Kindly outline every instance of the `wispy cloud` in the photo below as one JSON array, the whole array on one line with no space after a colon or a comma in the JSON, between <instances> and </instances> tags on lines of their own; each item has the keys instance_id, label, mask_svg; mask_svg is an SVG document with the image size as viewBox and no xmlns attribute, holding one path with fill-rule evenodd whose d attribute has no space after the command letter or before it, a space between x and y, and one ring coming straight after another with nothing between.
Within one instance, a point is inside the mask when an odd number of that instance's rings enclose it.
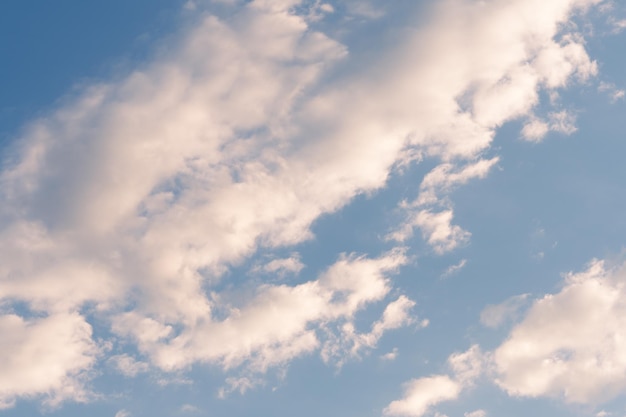
<instances>
[{"instance_id":1,"label":"wispy cloud","mask_svg":"<svg viewBox=\"0 0 626 417\"><path fill-rule=\"evenodd\" d=\"M462 259L459 263L452 265L449 267L442 273L441 278L447 278L455 274L456 274L465 267L467 263L467 259Z\"/></svg>"},{"instance_id":2,"label":"wispy cloud","mask_svg":"<svg viewBox=\"0 0 626 417\"><path fill-rule=\"evenodd\" d=\"M507 321L515 319L520 311L528 302L529 294L523 294L521 295L513 296L501 303L494 305L489 305L483 309L480 316L480 320L482 324L488 327L495 328L499 327Z\"/></svg>"}]
</instances>

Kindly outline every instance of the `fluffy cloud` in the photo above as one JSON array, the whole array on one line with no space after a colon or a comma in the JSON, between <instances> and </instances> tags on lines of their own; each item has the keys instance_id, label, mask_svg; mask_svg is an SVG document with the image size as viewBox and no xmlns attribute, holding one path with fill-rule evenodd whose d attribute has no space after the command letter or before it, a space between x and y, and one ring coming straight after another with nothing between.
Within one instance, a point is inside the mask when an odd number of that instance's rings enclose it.
<instances>
[{"instance_id":1,"label":"fluffy cloud","mask_svg":"<svg viewBox=\"0 0 626 417\"><path fill-rule=\"evenodd\" d=\"M555 294L549 294L536 301L520 323L514 327L506 341L494 351L493 358L497 375L497 383L512 396L546 396L561 398L567 402L598 404L626 390L625 324L626 312L623 301L625 294L624 268L607 269L601 261L594 261L586 272L568 275L561 291Z\"/></svg>"},{"instance_id":2,"label":"fluffy cloud","mask_svg":"<svg viewBox=\"0 0 626 417\"><path fill-rule=\"evenodd\" d=\"M525 140L537 142L544 138L549 131L570 135L578 129L575 124L576 120L576 116L565 110L557 112L553 112L548 115L548 120L546 121L533 117L530 118L524 126L522 130L522 136Z\"/></svg>"},{"instance_id":3,"label":"fluffy cloud","mask_svg":"<svg viewBox=\"0 0 626 417\"><path fill-rule=\"evenodd\" d=\"M285 285L264 285L256 290L256 294L242 305L230 305L223 320L212 319L208 316L176 335L172 326L159 324L156 320L143 317L134 312L125 313L116 317L112 329L120 335L133 337L142 351L151 357L154 363L166 370L180 369L195 362L219 362L226 370L247 363L249 371L263 372L269 367L283 364L294 357L314 351L320 344L318 333L325 334L323 330L333 323L343 323L350 327L354 315L360 310L386 296L390 289L385 273L392 272L405 263L406 258L401 251L394 251L377 259L369 259L361 257L344 257L334 264L317 279L292 287ZM404 296L388 305L381 320L373 325L372 334L365 337L365 342L372 348L385 330L399 327L409 321L407 310L415 304Z\"/></svg>"},{"instance_id":4,"label":"fluffy cloud","mask_svg":"<svg viewBox=\"0 0 626 417\"><path fill-rule=\"evenodd\" d=\"M357 195L380 190L408 150L445 163L425 180L422 193L438 198L452 187L485 175L498 159L482 159L498 127L511 119L531 116L541 88L563 87L573 77L583 80L596 72L580 38L559 32L574 10L598 3L594 0L541 0L478 2L450 0L437 7L432 24L406 36L392 52L358 73L320 80L332 64L348 57L346 47L308 26L308 17L294 11L301 1L255 1L240 5L226 20L210 15L196 4L196 22L155 58L122 79L89 87L58 109L31 123L13 145L12 160L0 177L0 300L20 300L45 317L31 324L16 316L7 316L5 325L17 327L14 344L31 345L45 338L32 335L48 326L69 326L43 346L48 355L56 355L59 346L72 346L45 377L1 388L3 405L18 397L53 391L55 398L84 398L78 382L93 363L94 348L85 319L75 312L88 302L111 324L113 332L133 340L154 365L167 370L184 368L196 361L220 363L226 369L246 364L258 372L319 348L321 326L349 325L329 332L355 345L372 346L384 330L408 324L411 301L402 297L393 302L365 336L349 329L354 314L389 294L387 275L407 260L398 250L374 259L353 257L342 258L318 278L298 285L263 285L238 304L214 289L227 270L262 248L270 250L299 243L311 237L310 225L323 214L340 210ZM452 249L468 239L469 233L452 224L452 209L419 208L406 227L419 227L438 253ZM28 349L34 357L29 363L40 372L48 367ZM13 354L6 361L7 375L14 373ZM297 271L298 263L282 264ZM447 396L439 390L431 398Z\"/></svg>"},{"instance_id":5,"label":"fluffy cloud","mask_svg":"<svg viewBox=\"0 0 626 417\"><path fill-rule=\"evenodd\" d=\"M570 1L562 0L545 5L538 1L490 2L449 1L441 3L437 29L425 30L424 37L432 42L417 55L439 68L430 72L423 68L422 79L441 88L422 90L421 94L428 94L425 100L437 113L428 115L428 130L422 135L415 133L413 140L427 140L427 153L441 155L443 160L465 158L472 163L487 148L497 127L509 120L523 117L528 118L521 135L528 140L541 140L549 130L570 134L576 130L573 116L565 110L552 112L547 123L534 116L532 110L539 100L538 92L542 88L552 91L565 86L573 78L584 81L597 73L597 64L590 60L584 48L584 40L577 34L562 34L557 40L558 27L575 7L587 7L599 1ZM439 197L456 184L462 184L474 177L481 178L497 161L497 157L468 165L464 170L459 163L441 165L425 178L418 197L413 203L402 205L408 211L407 222L389 237L402 241L411 237L414 226L422 229L424 239L439 253L450 251L468 239L470 234L452 223L453 213L449 203ZM446 203L445 210L439 212L416 207L426 204L440 204ZM535 19L536 14L542 14L542 19ZM442 115L441 125L436 123Z\"/></svg>"},{"instance_id":6,"label":"fluffy cloud","mask_svg":"<svg viewBox=\"0 0 626 417\"><path fill-rule=\"evenodd\" d=\"M554 294L548 294L534 301L522 318L511 330L505 341L493 351L484 353L475 344L467 352L451 354L447 361L452 375L421 378L410 382L403 398L390 404L386 413L394 415L420 416L441 402L456 399L461 391L473 385L477 379L485 375L509 395L520 397L551 397L571 403L598 405L614 398L626 390L626 333L626 307L623 301L626 296L626 264L607 269L604 262L595 260L586 271L568 274L561 290ZM510 298L501 304L487 307L481 315L481 321L491 327L501 325L505 319L515 318L520 308L528 302L528 295Z\"/></svg>"},{"instance_id":7,"label":"fluffy cloud","mask_svg":"<svg viewBox=\"0 0 626 417\"><path fill-rule=\"evenodd\" d=\"M448 364L454 375L456 380L463 384L465 386L470 386L482 373L485 367L486 357L478 345L473 345L467 351L453 354L448 358Z\"/></svg>"},{"instance_id":8,"label":"fluffy cloud","mask_svg":"<svg viewBox=\"0 0 626 417\"><path fill-rule=\"evenodd\" d=\"M46 405L55 406L66 400L85 401L89 398L89 394L82 386L88 376L88 372L96 362L99 351L91 339L92 328L80 315L59 313L51 316L26 320L14 314L5 314L0 316L0 331L2 338L0 345L0 408L7 408L13 406L16 398L22 396L38 396L43 398Z\"/></svg>"},{"instance_id":9,"label":"fluffy cloud","mask_svg":"<svg viewBox=\"0 0 626 417\"><path fill-rule=\"evenodd\" d=\"M417 212L413 220L415 226L421 228L424 239L432 246L436 253L442 254L451 250L468 241L471 235L470 233L464 230L459 226L451 224L453 216L453 210L448 210L437 212L433 212L429 210L422 210Z\"/></svg>"},{"instance_id":10,"label":"fluffy cloud","mask_svg":"<svg viewBox=\"0 0 626 417\"><path fill-rule=\"evenodd\" d=\"M461 391L461 387L459 383L447 376L441 375L434 376L417 379L409 382L405 385L405 390L404 397L400 400L394 401L387 406L384 411L384 415L397 416L404 416L419 417L423 415L431 409L431 407L443 401L455 399Z\"/></svg>"},{"instance_id":11,"label":"fluffy cloud","mask_svg":"<svg viewBox=\"0 0 626 417\"><path fill-rule=\"evenodd\" d=\"M448 365L452 375L434 375L413 380L406 383L403 397L390 403L384 410L384 415L397 416L420 417L434 410L435 406L440 403L457 399L463 390L473 386L475 380L480 376L484 369L486 360L485 356L476 344L466 351L452 354L448 359Z\"/></svg>"}]
</instances>

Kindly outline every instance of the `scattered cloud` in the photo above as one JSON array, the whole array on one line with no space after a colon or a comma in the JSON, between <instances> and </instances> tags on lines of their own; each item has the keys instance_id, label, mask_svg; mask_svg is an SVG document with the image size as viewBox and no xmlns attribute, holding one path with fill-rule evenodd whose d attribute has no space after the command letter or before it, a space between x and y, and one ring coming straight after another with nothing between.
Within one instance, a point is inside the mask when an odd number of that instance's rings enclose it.
<instances>
[{"instance_id":1,"label":"scattered cloud","mask_svg":"<svg viewBox=\"0 0 626 417\"><path fill-rule=\"evenodd\" d=\"M450 163L445 163L438 166L431 171L425 176L420 185L420 192L417 200L413 205L420 206L440 203L442 196L437 194L444 193L448 193L455 187L465 184L471 180L477 178L481 179L486 177L491 170L499 161L499 157L495 157L490 159L481 159L476 162L472 162L464 166L458 167Z\"/></svg>"},{"instance_id":2,"label":"scattered cloud","mask_svg":"<svg viewBox=\"0 0 626 417\"><path fill-rule=\"evenodd\" d=\"M377 19L385 15L385 11L381 5L371 0L347 0L345 3L348 11L351 15L356 16L362 18L373 19Z\"/></svg>"},{"instance_id":3,"label":"scattered cloud","mask_svg":"<svg viewBox=\"0 0 626 417\"><path fill-rule=\"evenodd\" d=\"M258 378L242 377L237 378L233 377L226 378L226 386L222 387L218 391L218 398L224 399L231 393L236 391L243 395L249 390L259 385L263 384L263 380Z\"/></svg>"},{"instance_id":4,"label":"scattered cloud","mask_svg":"<svg viewBox=\"0 0 626 417\"><path fill-rule=\"evenodd\" d=\"M354 323L348 322L342 326L340 337L334 337L327 341L322 351L322 357L327 362L338 357L337 364L340 367L344 361L341 357L358 357L360 352L366 349L371 349L375 347L380 339L386 331L395 329L406 326L414 322L415 318L410 315L410 311L416 304L405 296L400 296L398 299L388 304L383 313L382 318L372 324L371 332L365 333L359 333L355 328Z\"/></svg>"},{"instance_id":5,"label":"scattered cloud","mask_svg":"<svg viewBox=\"0 0 626 417\"><path fill-rule=\"evenodd\" d=\"M508 394L515 397L551 397L570 403L597 406L613 399L626 390L626 361L623 354L624 350L626 310L622 301L626 295L626 263L608 268L604 261L593 260L586 271L566 274L562 289L554 294L548 294L534 301L518 323L513 326L505 340L491 352L484 353L476 344L466 352L451 354L447 361L452 375L439 375L436 384L428 378L418 379L422 383L411 385L404 398L388 409L398 415L422 415L439 402L456 399L462 390L473 386L478 379L485 376ZM527 295L512 298L497 306L489 306L480 317L486 325L495 326L518 311L520 306L527 303ZM431 393L425 388L430 385L444 387ZM598 416L608 415L606 411L598 411Z\"/></svg>"},{"instance_id":6,"label":"scattered cloud","mask_svg":"<svg viewBox=\"0 0 626 417\"><path fill-rule=\"evenodd\" d=\"M622 18L617 18L613 16L609 17L608 22L611 27L613 35L614 34L618 34L622 32L626 29L626 19Z\"/></svg>"},{"instance_id":7,"label":"scattered cloud","mask_svg":"<svg viewBox=\"0 0 626 417\"><path fill-rule=\"evenodd\" d=\"M433 408L440 403L457 399L463 390L473 386L475 379L479 377L484 370L486 359L478 346L474 345L468 351L452 354L448 359L448 365L453 376L445 375L434 375L409 381L404 386L404 394L401 399L391 402L384 410L384 415L397 416L420 417L430 412L439 413Z\"/></svg>"},{"instance_id":8,"label":"scattered cloud","mask_svg":"<svg viewBox=\"0 0 626 417\"><path fill-rule=\"evenodd\" d=\"M521 133L523 139L533 142L537 142L542 140L548 132L552 131L566 135L570 135L577 131L576 122L576 116L567 110L563 110L558 112L553 112L548 115L548 120L545 121L532 117L525 123Z\"/></svg>"},{"instance_id":9,"label":"scattered cloud","mask_svg":"<svg viewBox=\"0 0 626 417\"><path fill-rule=\"evenodd\" d=\"M394 361L398 356L398 348L393 348L392 351L391 351L380 356L381 359L385 361Z\"/></svg>"},{"instance_id":10,"label":"scattered cloud","mask_svg":"<svg viewBox=\"0 0 626 417\"><path fill-rule=\"evenodd\" d=\"M561 133L566 135L570 135L577 131L576 122L576 116L570 113L569 111L563 110L563 111L551 113L549 116L550 124L550 129L556 132Z\"/></svg>"},{"instance_id":11,"label":"scattered cloud","mask_svg":"<svg viewBox=\"0 0 626 417\"><path fill-rule=\"evenodd\" d=\"M456 399L461 392L461 388L460 384L449 377L444 375L436 375L413 380L405 384L404 389L404 395L402 399L391 402L384 410L384 415L393 416L400 416L419 417L424 415L432 409L432 407L441 402Z\"/></svg>"},{"instance_id":12,"label":"scattered cloud","mask_svg":"<svg viewBox=\"0 0 626 417\"><path fill-rule=\"evenodd\" d=\"M464 417L486 417L487 415L486 411L481 409L470 412L468 412L464 413Z\"/></svg>"},{"instance_id":13,"label":"scattered cloud","mask_svg":"<svg viewBox=\"0 0 626 417\"><path fill-rule=\"evenodd\" d=\"M485 354L483 353L478 345L473 345L467 351L453 354L448 358L448 364L454 375L456 380L463 384L463 386L471 386L476 379L481 375L485 368Z\"/></svg>"},{"instance_id":14,"label":"scattered cloud","mask_svg":"<svg viewBox=\"0 0 626 417\"><path fill-rule=\"evenodd\" d=\"M406 221L397 229L388 235L388 239L403 242L412 237L414 228L421 228L423 237L436 253L441 254L451 251L457 247L468 242L471 234L460 227L452 224L453 212L445 196L451 192L456 186L462 185L475 178L484 178L495 164L499 161L498 156L488 160L484 159L459 167L449 163L441 164L428 173L422 181L418 198L411 203L403 202L401 207L406 213ZM443 211L437 212L436 207L444 207Z\"/></svg>"},{"instance_id":15,"label":"scattered cloud","mask_svg":"<svg viewBox=\"0 0 626 417\"><path fill-rule=\"evenodd\" d=\"M121 336L130 336L135 340L142 352L152 358L153 363L165 370L181 369L195 362L218 362L227 370L245 364L252 372L263 372L270 367L280 365L299 355L310 353L320 346L320 336L328 332L332 323L344 328L352 326L351 322L356 313L372 303L380 301L391 291L386 273L392 273L408 261L402 250L395 250L375 259L345 255L316 279L292 287L285 285L266 285L259 288L257 293L242 306L231 306L224 320L203 320L175 335L172 328L132 312L119 315L114 322L113 330ZM381 321L374 324L371 334L362 342L370 345L375 343L385 330L398 327L407 323L406 309L414 304L404 296L388 305ZM342 329L338 334L331 331L331 336L344 334Z\"/></svg>"},{"instance_id":16,"label":"scattered cloud","mask_svg":"<svg viewBox=\"0 0 626 417\"><path fill-rule=\"evenodd\" d=\"M141 373L147 372L149 369L149 364L145 362L139 361L127 354L123 354L119 355L115 355L110 357L108 361L115 367L118 372L125 376L130 377L134 377Z\"/></svg>"},{"instance_id":17,"label":"scattered cloud","mask_svg":"<svg viewBox=\"0 0 626 417\"><path fill-rule=\"evenodd\" d=\"M334 12L334 8L331 4L327 3L323 3L320 5L320 9L326 13L332 13Z\"/></svg>"},{"instance_id":18,"label":"scattered cloud","mask_svg":"<svg viewBox=\"0 0 626 417\"><path fill-rule=\"evenodd\" d=\"M618 88L615 84L611 83L604 82L600 82L598 87L598 91L606 93L610 98L611 102L614 103L624 98L626 94L626 91Z\"/></svg>"},{"instance_id":19,"label":"scattered cloud","mask_svg":"<svg viewBox=\"0 0 626 417\"><path fill-rule=\"evenodd\" d=\"M546 122L533 117L526 123L524 125L521 133L523 138L529 141L539 141L543 139L550 130L550 125Z\"/></svg>"},{"instance_id":20,"label":"scattered cloud","mask_svg":"<svg viewBox=\"0 0 626 417\"><path fill-rule=\"evenodd\" d=\"M466 266L467 262L467 259L463 259L456 264L452 265L445 270L441 275L441 278L447 278L457 273Z\"/></svg>"},{"instance_id":21,"label":"scattered cloud","mask_svg":"<svg viewBox=\"0 0 626 417\"><path fill-rule=\"evenodd\" d=\"M374 257L345 255L318 276L295 286L263 284L251 294L228 298L217 286L228 270L259 251L293 246L312 238L311 225L322 216L345 207L357 196L383 189L394 169L410 154L433 158L439 165L424 180L419 197L437 206L413 206L394 238L404 242L416 226L437 254L447 252L466 243L472 234L453 223L453 209L445 203L446 192L472 178L483 178L498 159L484 159L497 129L509 120L532 117L541 90L565 87L571 80L584 81L598 72L596 64L587 55L582 37L561 31L574 10L596 4L596 0L482 2L447 0L435 6L432 23L404 34L392 51L347 77L328 71L333 65L351 58L347 47L311 26L308 12L298 14L299 0L257 0L233 6L228 20L210 14L200 2L188 2L185 7L196 16L161 52L125 76L88 86L24 128L11 149L12 160L0 174L0 299L23 302L38 315L33 319L5 313L0 319L6 339L0 361L0 407L11 407L17 398L39 396L52 406L66 400L85 401L90 397L84 385L100 351L81 308L89 304L121 341L134 343L152 365L168 371L184 369L195 363L214 363L229 371L240 366L259 373L316 350L337 352L332 346L349 346L348 353L373 347L385 331L409 324L413 302L403 295L388 303L381 319L364 335L354 330L355 315L370 305L383 302L392 290L388 277L408 261L402 248ZM404 400L390 404L387 414L421 415L435 403L456 397L463 383L442 375L410 382ZM505 344L496 353L503 388L521 394L535 392L511 376L517 364ZM548 128L568 134L575 130L573 115L564 110L548 114ZM300 259L291 258L265 264L265 273L302 272ZM111 360L129 377L145 370L145 364L123 355ZM348 3L355 13L375 19L379 12L371 3ZM320 13L332 13L330 4L316 3ZM570 395L577 400L588 394L581 388Z\"/></svg>"},{"instance_id":22,"label":"scattered cloud","mask_svg":"<svg viewBox=\"0 0 626 417\"><path fill-rule=\"evenodd\" d=\"M418 212L413 221L414 225L422 229L422 235L429 245L431 245L436 253L441 254L448 252L468 242L472 233L464 230L459 226L451 224L453 217L453 210L447 210L437 213L427 210L423 210Z\"/></svg>"},{"instance_id":23,"label":"scattered cloud","mask_svg":"<svg viewBox=\"0 0 626 417\"><path fill-rule=\"evenodd\" d=\"M258 265L253 268L251 272L260 272L281 277L290 274L298 275L305 265L301 261L299 254L296 253L287 258L274 259L262 265Z\"/></svg>"},{"instance_id":24,"label":"scattered cloud","mask_svg":"<svg viewBox=\"0 0 626 417\"><path fill-rule=\"evenodd\" d=\"M180 408L180 412L183 413L190 413L194 414L199 413L201 412L200 408L190 404L183 404Z\"/></svg>"}]
</instances>

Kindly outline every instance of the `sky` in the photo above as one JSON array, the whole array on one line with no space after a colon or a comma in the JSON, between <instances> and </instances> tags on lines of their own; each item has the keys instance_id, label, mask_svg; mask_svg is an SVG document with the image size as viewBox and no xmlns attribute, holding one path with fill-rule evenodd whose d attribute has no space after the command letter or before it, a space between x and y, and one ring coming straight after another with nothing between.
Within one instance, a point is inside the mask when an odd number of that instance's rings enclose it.
<instances>
[{"instance_id":1,"label":"sky","mask_svg":"<svg viewBox=\"0 0 626 417\"><path fill-rule=\"evenodd\" d=\"M158 416L500 417L626 416L626 183L626 117L626 4L609 0L142 0L109 2L5 0L0 11L0 416L67 416L124 417Z\"/></svg>"}]
</instances>

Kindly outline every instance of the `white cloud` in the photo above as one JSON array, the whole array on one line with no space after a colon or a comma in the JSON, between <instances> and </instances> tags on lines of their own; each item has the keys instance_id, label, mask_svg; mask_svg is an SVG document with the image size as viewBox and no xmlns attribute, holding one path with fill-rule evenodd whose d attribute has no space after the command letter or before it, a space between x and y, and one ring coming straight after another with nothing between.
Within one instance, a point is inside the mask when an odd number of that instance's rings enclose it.
<instances>
[{"instance_id":1,"label":"white cloud","mask_svg":"<svg viewBox=\"0 0 626 417\"><path fill-rule=\"evenodd\" d=\"M422 416L432 409L432 407L441 402L456 399L461 391L461 385L449 377L442 375L437 375L413 380L405 384L404 395L402 399L391 402L384 410L384 415L395 416L403 416L418 417Z\"/></svg>"},{"instance_id":2,"label":"white cloud","mask_svg":"<svg viewBox=\"0 0 626 417\"><path fill-rule=\"evenodd\" d=\"M567 82L569 78L572 74L576 75L580 80L585 81L591 77L596 75L598 71L596 63L590 60L583 46L584 40L579 37L570 35L565 35L560 43L555 42L547 43L537 57L534 65L539 69L539 73L548 88L552 88L563 87Z\"/></svg>"},{"instance_id":3,"label":"white cloud","mask_svg":"<svg viewBox=\"0 0 626 417\"><path fill-rule=\"evenodd\" d=\"M611 97L612 101L615 102L619 100L624 98L626 95L626 91L621 89L614 92Z\"/></svg>"},{"instance_id":4,"label":"white cloud","mask_svg":"<svg viewBox=\"0 0 626 417\"><path fill-rule=\"evenodd\" d=\"M129 411L125 410L119 410L115 415L115 417L130 417L132 415Z\"/></svg>"},{"instance_id":5,"label":"white cloud","mask_svg":"<svg viewBox=\"0 0 626 417\"><path fill-rule=\"evenodd\" d=\"M521 133L523 139L533 142L537 142L543 139L548 132L552 131L566 135L570 135L577 131L576 122L576 116L567 110L561 110L561 111L549 113L547 121L542 120L532 117L525 123Z\"/></svg>"},{"instance_id":6,"label":"white cloud","mask_svg":"<svg viewBox=\"0 0 626 417\"><path fill-rule=\"evenodd\" d=\"M345 2L347 10L351 14L363 18L372 19L376 19L381 17L385 15L385 11L381 5L371 0L348 0Z\"/></svg>"},{"instance_id":7,"label":"white cloud","mask_svg":"<svg viewBox=\"0 0 626 417\"><path fill-rule=\"evenodd\" d=\"M269 367L283 364L296 356L311 352L321 346L317 330L327 329L333 323L350 325L352 319L356 313L372 303L382 300L390 290L386 274L393 272L408 261L401 250L396 250L376 259L369 259L362 257L344 256L321 275L318 279L291 287L284 285L265 285L259 288L253 298L245 301L242 306L230 306L225 319L217 321L207 318L174 335L171 327L160 325L155 320L142 317L134 313L126 313L115 318L113 330L121 336L133 336L142 352L151 357L155 364L167 370L181 369L195 362L219 362L226 370L247 363L248 369L257 372L263 372ZM396 328L409 322L405 311L414 304L404 296L388 305L382 320L374 324L372 344L389 328Z\"/></svg>"},{"instance_id":8,"label":"white cloud","mask_svg":"<svg viewBox=\"0 0 626 417\"><path fill-rule=\"evenodd\" d=\"M565 110L549 114L550 125L550 129L556 132L565 134L566 135L570 135L577 131L576 122L576 116Z\"/></svg>"},{"instance_id":9,"label":"white cloud","mask_svg":"<svg viewBox=\"0 0 626 417\"><path fill-rule=\"evenodd\" d=\"M620 20L612 21L614 29L614 33L618 33L626 29L626 19L622 19Z\"/></svg>"},{"instance_id":10,"label":"white cloud","mask_svg":"<svg viewBox=\"0 0 626 417\"><path fill-rule=\"evenodd\" d=\"M480 317L481 324L491 328L496 328L500 326L508 320L516 319L519 311L527 304L529 294L524 294L520 295L514 296L497 305L489 305L482 310Z\"/></svg>"},{"instance_id":11,"label":"white cloud","mask_svg":"<svg viewBox=\"0 0 626 417\"><path fill-rule=\"evenodd\" d=\"M268 274L274 275L279 277L283 277L288 274L298 274L304 268L304 264L301 261L299 254L296 253L287 258L272 259L272 260L262 265L258 265L253 268L251 272L262 272Z\"/></svg>"},{"instance_id":12,"label":"white cloud","mask_svg":"<svg viewBox=\"0 0 626 417\"><path fill-rule=\"evenodd\" d=\"M384 410L384 415L418 417L430 412L440 414L433 408L440 403L457 399L463 390L473 386L475 379L479 377L484 370L486 359L478 346L474 345L468 351L451 354L448 360L448 365L454 376L442 375L436 375L412 380L404 384L404 393L403 397L390 403Z\"/></svg>"},{"instance_id":13,"label":"white cloud","mask_svg":"<svg viewBox=\"0 0 626 417\"><path fill-rule=\"evenodd\" d=\"M447 210L436 213L426 210L421 210L414 216L412 224L422 229L423 238L431 245L436 253L441 254L450 251L463 244L469 241L471 234L463 229L459 226L451 224L453 217L453 210Z\"/></svg>"},{"instance_id":14,"label":"white cloud","mask_svg":"<svg viewBox=\"0 0 626 417\"><path fill-rule=\"evenodd\" d=\"M117 371L124 375L128 377L134 377L141 373L147 372L149 369L149 364L145 362L139 361L129 355L125 354L111 356L108 361L115 367Z\"/></svg>"},{"instance_id":15,"label":"white cloud","mask_svg":"<svg viewBox=\"0 0 626 417\"><path fill-rule=\"evenodd\" d=\"M506 341L494 351L493 356L497 374L497 383L512 396L546 396L561 398L567 402L596 404L612 398L626 389L626 368L625 345L626 311L622 301L625 295L623 267L607 270L602 262L594 260L587 271L576 274L569 274L561 291L555 294L548 294L534 303L522 321L514 327Z\"/></svg>"},{"instance_id":16,"label":"white cloud","mask_svg":"<svg viewBox=\"0 0 626 417\"><path fill-rule=\"evenodd\" d=\"M200 413L201 411L199 408L193 405L189 404L183 404L180 409L180 412L183 413Z\"/></svg>"},{"instance_id":17,"label":"white cloud","mask_svg":"<svg viewBox=\"0 0 626 417\"><path fill-rule=\"evenodd\" d=\"M486 417L487 415L486 411L481 409L470 412L468 412L464 413L464 417Z\"/></svg>"},{"instance_id":18,"label":"white cloud","mask_svg":"<svg viewBox=\"0 0 626 417\"><path fill-rule=\"evenodd\" d=\"M307 21L311 22L315 22L323 19L326 15L334 13L335 11L334 7L331 4L322 2L322 0L315 0L314 2L307 4L305 2L305 6L308 7L308 12L305 13Z\"/></svg>"},{"instance_id":19,"label":"white cloud","mask_svg":"<svg viewBox=\"0 0 626 417\"><path fill-rule=\"evenodd\" d=\"M472 162L464 166L458 167L450 163L445 163L438 166L428 173L424 178L420 186L420 193L418 198L414 205L420 206L439 202L443 193L448 193L455 187L465 184L471 180L477 178L485 178L490 171L499 161L498 156L490 159L481 159L476 162Z\"/></svg>"},{"instance_id":20,"label":"white cloud","mask_svg":"<svg viewBox=\"0 0 626 417\"><path fill-rule=\"evenodd\" d=\"M600 82L598 89L598 91L607 93L611 99L611 102L614 103L624 98L626 94L626 91L618 88L615 84L611 83L604 82Z\"/></svg>"},{"instance_id":21,"label":"white cloud","mask_svg":"<svg viewBox=\"0 0 626 417\"><path fill-rule=\"evenodd\" d=\"M466 266L467 262L467 259L462 259L459 263L452 265L445 270L441 275L441 278L447 278L457 273Z\"/></svg>"},{"instance_id":22,"label":"white cloud","mask_svg":"<svg viewBox=\"0 0 626 417\"><path fill-rule=\"evenodd\" d=\"M455 399L461 391L470 387L482 376L487 376L509 395L519 397L552 397L566 402L596 406L611 400L626 391L626 307L623 302L626 297L626 263L608 268L603 261L593 260L586 271L566 274L562 289L554 294L548 294L534 301L522 318L510 331L508 337L493 351L484 353L475 345L465 352L450 355L448 363L452 376L440 375L446 383L448 394L435 395L428 392L426 382L418 385L419 389L408 391L404 398L396 403L397 415L421 415L439 402ZM487 307L481 316L483 323L490 326L500 325L506 319L515 317L521 306L527 302L527 295L510 298L501 304ZM421 399L413 405L416 414L411 414L411 401L415 398ZM605 411L598 411L597 416L610 415Z\"/></svg>"},{"instance_id":23,"label":"white cloud","mask_svg":"<svg viewBox=\"0 0 626 417\"><path fill-rule=\"evenodd\" d=\"M550 125L544 121L536 118L531 118L528 122L524 124L522 131L522 137L529 141L533 141L537 142L544 138L550 130Z\"/></svg>"},{"instance_id":24,"label":"white cloud","mask_svg":"<svg viewBox=\"0 0 626 417\"><path fill-rule=\"evenodd\" d=\"M91 338L92 328L80 315L73 313L60 313L46 317L26 320L14 314L0 315L0 332L2 339L0 346L0 408L7 408L13 406L16 398L23 396L36 396L42 398L47 406L54 407L67 400L83 402L89 399L90 394L83 388L83 384L96 361L99 350Z\"/></svg>"},{"instance_id":25,"label":"white cloud","mask_svg":"<svg viewBox=\"0 0 626 417\"><path fill-rule=\"evenodd\" d=\"M605 1L600 8L601 12L609 14L607 22L611 28L611 32L614 34L619 34L626 29L626 20L623 16L618 16L616 12L616 6L614 1Z\"/></svg>"},{"instance_id":26,"label":"white cloud","mask_svg":"<svg viewBox=\"0 0 626 417\"><path fill-rule=\"evenodd\" d=\"M337 365L341 366L347 358L354 357L359 357L359 353L364 350L374 348L385 332L391 330L406 326L416 321L410 314L410 310L415 306L415 302L409 299L405 296L400 296L398 299L388 304L383 313L382 318L372 324L371 332L365 333L359 333L356 329L354 323L348 322L342 325L340 333L336 336L329 339L325 344L322 351L322 358L327 362L338 358Z\"/></svg>"},{"instance_id":27,"label":"white cloud","mask_svg":"<svg viewBox=\"0 0 626 417\"><path fill-rule=\"evenodd\" d=\"M234 378L236 377L231 377L226 379L227 386L221 387L218 391L218 398L224 399L231 393L237 391L243 395L249 390L263 383L263 381L257 378L244 377Z\"/></svg>"},{"instance_id":28,"label":"white cloud","mask_svg":"<svg viewBox=\"0 0 626 417\"><path fill-rule=\"evenodd\" d=\"M478 345L473 345L467 351L453 354L448 358L448 364L454 375L456 380L463 384L463 386L470 386L482 373L485 366L485 356Z\"/></svg>"},{"instance_id":29,"label":"white cloud","mask_svg":"<svg viewBox=\"0 0 626 417\"><path fill-rule=\"evenodd\" d=\"M451 163L445 163L438 166L428 173L422 181L418 198L410 203L404 202L401 206L406 212L406 221L397 229L388 235L388 239L404 242L413 235L413 230L416 226L421 229L423 237L433 248L436 253L442 254L450 251L467 242L471 234L460 227L452 224L453 210L448 207L449 203L444 197L456 187L465 184L475 178L484 178L492 168L499 160L498 156L490 159L481 159L459 167ZM430 209L423 209L429 206L443 206L448 209L435 213Z\"/></svg>"},{"instance_id":30,"label":"white cloud","mask_svg":"<svg viewBox=\"0 0 626 417\"><path fill-rule=\"evenodd\" d=\"M324 3L320 5L320 9L326 13L332 13L334 12L334 8L331 4L327 3Z\"/></svg>"},{"instance_id":31,"label":"white cloud","mask_svg":"<svg viewBox=\"0 0 626 417\"><path fill-rule=\"evenodd\" d=\"M51 373L0 385L3 404L10 405L15 397L51 393L53 399L85 399L80 383L93 363L94 346L86 320L74 312L87 303L95 306L95 313L111 319L113 330L135 342L157 367L179 370L197 361L218 363L228 369L245 363L259 371L319 348L319 324L349 325L355 313L387 296L390 287L385 276L407 261L398 251L373 259L344 257L317 279L294 286L262 286L248 299L233 305L212 290L226 270L262 248L270 249L297 244L311 237L310 225L323 214L338 211L358 195L383 188L393 168L412 150L447 164L445 180L433 180L433 196L471 178L484 176L496 159L481 160L499 126L511 119L530 116L540 89L566 85L571 76L583 80L596 72L577 36L556 36L575 8L595 4L596 0L521 0L480 4L463 0L448 0L437 7L432 23L399 41L396 49L356 74L318 84L327 67L348 57L346 47L308 26L306 17L292 11L298 0L270 1L255 0L233 12L226 22L208 14L195 2L196 22L152 60L123 78L91 86L44 117L32 122L15 144L13 163L1 173L0 218L0 300L21 300L47 318L30 321L6 315L4 324L17 326L12 344L30 346L40 342L33 335L52 326L64 329L45 345L53 356L70 346ZM471 234L452 224L453 212L448 208L438 211L427 208L411 212L407 231L417 226L439 254L465 243ZM409 299L396 300L404 307L373 324L371 337L408 319L404 313ZM4 362L5 375L14 375L13 359L47 368L27 349L24 357L10 353ZM554 113L555 126L565 132L573 129L569 113Z\"/></svg>"},{"instance_id":32,"label":"white cloud","mask_svg":"<svg viewBox=\"0 0 626 417\"><path fill-rule=\"evenodd\" d=\"M393 348L392 351L386 353L380 356L381 359L385 361L394 361L398 356L398 348Z\"/></svg>"}]
</instances>

